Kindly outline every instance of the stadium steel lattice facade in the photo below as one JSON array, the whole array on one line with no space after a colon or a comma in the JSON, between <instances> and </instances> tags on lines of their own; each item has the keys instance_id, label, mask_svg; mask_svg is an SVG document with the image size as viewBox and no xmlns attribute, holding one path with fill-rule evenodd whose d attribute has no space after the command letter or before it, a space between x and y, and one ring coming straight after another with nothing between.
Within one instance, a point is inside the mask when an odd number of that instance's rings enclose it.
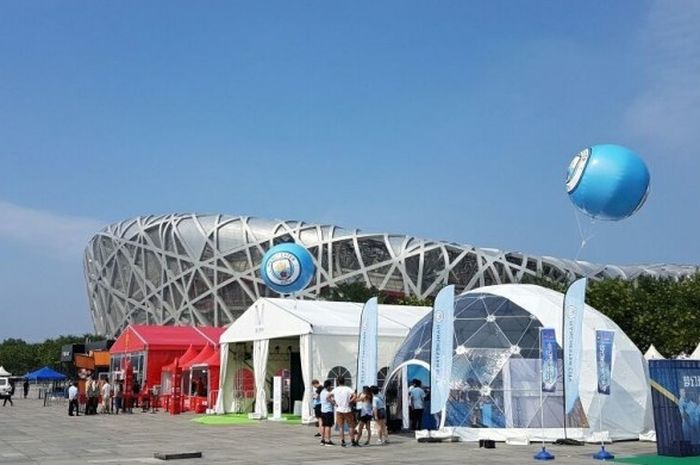
<instances>
[{"instance_id":1,"label":"stadium steel lattice facade","mask_svg":"<svg viewBox=\"0 0 700 465\"><path fill-rule=\"evenodd\" d=\"M259 274L259 267L263 255L273 244L295 241L306 246L316 260L317 272L310 286L301 293L302 298L316 298L323 289L342 283L361 282L387 292L424 297L433 295L445 284L455 284L459 292L486 285L519 282L525 275L542 276L561 282L584 274L596 279L607 277L630 279L643 275L679 277L696 271L696 267L668 265L633 266L625 267L593 264L420 239L402 235L365 233L329 225L221 215L173 214L170 215L140 217L108 226L90 240L85 252L84 263L90 309L96 331L100 334L115 336L129 323L160 324L227 325L260 297L274 295L265 286Z\"/></svg>"}]
</instances>

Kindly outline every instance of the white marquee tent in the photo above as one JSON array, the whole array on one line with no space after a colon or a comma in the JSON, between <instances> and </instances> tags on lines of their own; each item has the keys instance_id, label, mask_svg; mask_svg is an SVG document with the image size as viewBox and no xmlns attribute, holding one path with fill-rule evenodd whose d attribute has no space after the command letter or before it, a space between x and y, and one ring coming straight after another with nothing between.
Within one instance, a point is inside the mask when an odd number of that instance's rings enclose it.
<instances>
[{"instance_id":1,"label":"white marquee tent","mask_svg":"<svg viewBox=\"0 0 700 465\"><path fill-rule=\"evenodd\" d=\"M11 373L7 372L7 370L5 370L3 366L0 366L0 377L7 377L11 376Z\"/></svg>"},{"instance_id":2,"label":"white marquee tent","mask_svg":"<svg viewBox=\"0 0 700 465\"><path fill-rule=\"evenodd\" d=\"M267 416L267 395L265 386L269 365L271 340L293 340L299 352L301 363L301 372L304 388L301 414L304 421L312 420L311 401L311 381L318 378L322 383L335 370L342 367L355 379L356 375L358 331L363 303L319 301L273 298L260 298L222 334L220 339L221 349L221 372L218 397L215 410L219 414L241 410L240 400L236 395L236 383L235 374L242 365L241 346L252 343L252 360L255 384L255 413L261 417ZM414 324L431 311L429 307L420 307L389 305L379 305L379 330L378 367L388 366L397 349Z\"/></svg>"},{"instance_id":3,"label":"white marquee tent","mask_svg":"<svg viewBox=\"0 0 700 465\"><path fill-rule=\"evenodd\" d=\"M700 343L699 343L695 350L692 353L689 357L690 359L695 360L700 360Z\"/></svg>"},{"instance_id":4,"label":"white marquee tent","mask_svg":"<svg viewBox=\"0 0 700 465\"><path fill-rule=\"evenodd\" d=\"M645 360L661 360L666 358L657 350L653 344L652 343L644 355Z\"/></svg>"}]
</instances>

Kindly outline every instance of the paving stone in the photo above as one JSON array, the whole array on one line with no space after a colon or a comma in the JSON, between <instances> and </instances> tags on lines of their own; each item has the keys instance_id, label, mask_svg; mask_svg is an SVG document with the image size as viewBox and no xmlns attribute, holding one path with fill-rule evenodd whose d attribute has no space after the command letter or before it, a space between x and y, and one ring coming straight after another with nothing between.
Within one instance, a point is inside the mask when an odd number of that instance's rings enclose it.
<instances>
[{"instance_id":1,"label":"paving stone","mask_svg":"<svg viewBox=\"0 0 700 465\"><path fill-rule=\"evenodd\" d=\"M539 449L539 443L528 446L508 446L499 442L495 449L480 449L473 443L418 444L410 435L391 435L391 444L383 446L374 445L358 448L320 447L313 427L278 422L261 422L248 425L210 426L192 423L193 414L173 416L163 412L156 414L129 414L70 417L62 406L43 407L41 400L18 400L13 408L0 409L0 464L73 465L77 463L132 464L174 463L181 465L257 464L262 463L281 465L368 465L438 463L442 465L459 464L482 464L505 465L536 464L532 457ZM588 445L580 447L551 446L547 448L556 456L556 465L593 464L592 455L599 446ZM619 457L655 452L655 443L624 442L611 445L609 449ZM155 452L173 453L202 450L204 458L166 462L153 458Z\"/></svg>"}]
</instances>

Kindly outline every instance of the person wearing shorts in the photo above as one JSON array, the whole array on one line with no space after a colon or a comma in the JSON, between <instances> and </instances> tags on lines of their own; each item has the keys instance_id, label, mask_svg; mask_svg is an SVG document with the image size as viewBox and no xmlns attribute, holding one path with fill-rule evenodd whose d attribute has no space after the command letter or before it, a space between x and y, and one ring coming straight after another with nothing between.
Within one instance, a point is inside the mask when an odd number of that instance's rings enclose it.
<instances>
[{"instance_id":1,"label":"person wearing shorts","mask_svg":"<svg viewBox=\"0 0 700 465\"><path fill-rule=\"evenodd\" d=\"M387 439L386 420L386 409L384 400L377 386L372 386L371 389L373 396L372 400L373 408L373 415L377 424L378 436L379 434L378 443L381 444L388 443Z\"/></svg>"},{"instance_id":2,"label":"person wearing shorts","mask_svg":"<svg viewBox=\"0 0 700 465\"><path fill-rule=\"evenodd\" d=\"M318 380L314 379L312 382L313 396L313 400L314 416L316 420L319 429L315 436L316 437L322 437L322 414L321 409L320 394L323 389L323 387Z\"/></svg>"},{"instance_id":3,"label":"person wearing shorts","mask_svg":"<svg viewBox=\"0 0 700 465\"><path fill-rule=\"evenodd\" d=\"M341 437L341 446L346 447L347 445L345 439L345 425L348 424L349 433L352 446L359 446L356 440L355 421L355 415L353 411L352 405L356 398L354 391L349 387L345 385L345 378L341 376L336 379L337 383L337 387L333 391L333 398L336 408L336 419Z\"/></svg>"},{"instance_id":4,"label":"person wearing shorts","mask_svg":"<svg viewBox=\"0 0 700 465\"><path fill-rule=\"evenodd\" d=\"M356 441L359 443L364 429L367 429L367 439L364 443L364 445L369 445L371 438L371 421L373 417L373 398L371 390L368 386L364 386L362 392L357 401L359 416L357 435Z\"/></svg>"},{"instance_id":5,"label":"person wearing shorts","mask_svg":"<svg viewBox=\"0 0 700 465\"><path fill-rule=\"evenodd\" d=\"M324 382L323 388L319 395L320 404L321 406L321 419L322 437L320 445L323 446L330 446L335 445L331 440L331 430L334 425L334 416L332 388L333 384L329 379Z\"/></svg>"}]
</instances>

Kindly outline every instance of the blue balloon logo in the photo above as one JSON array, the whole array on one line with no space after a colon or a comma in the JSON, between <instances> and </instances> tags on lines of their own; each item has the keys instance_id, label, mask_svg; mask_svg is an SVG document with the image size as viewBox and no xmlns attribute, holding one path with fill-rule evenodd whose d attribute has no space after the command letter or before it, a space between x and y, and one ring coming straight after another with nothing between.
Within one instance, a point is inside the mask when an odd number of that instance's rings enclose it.
<instances>
[{"instance_id":1,"label":"blue balloon logo","mask_svg":"<svg viewBox=\"0 0 700 465\"><path fill-rule=\"evenodd\" d=\"M618 145L604 144L587 148L578 153L571 162L568 170L566 185L570 199L579 210L594 219L616 221L630 216L642 207L646 200L649 191L650 177L647 167L642 159L630 149Z\"/></svg>"},{"instance_id":2,"label":"blue balloon logo","mask_svg":"<svg viewBox=\"0 0 700 465\"><path fill-rule=\"evenodd\" d=\"M294 243L286 243L276 245L267 251L262 260L261 269L261 275L267 287L281 294L291 294L306 288L314 276L316 269L311 254L303 247Z\"/></svg>"}]
</instances>

